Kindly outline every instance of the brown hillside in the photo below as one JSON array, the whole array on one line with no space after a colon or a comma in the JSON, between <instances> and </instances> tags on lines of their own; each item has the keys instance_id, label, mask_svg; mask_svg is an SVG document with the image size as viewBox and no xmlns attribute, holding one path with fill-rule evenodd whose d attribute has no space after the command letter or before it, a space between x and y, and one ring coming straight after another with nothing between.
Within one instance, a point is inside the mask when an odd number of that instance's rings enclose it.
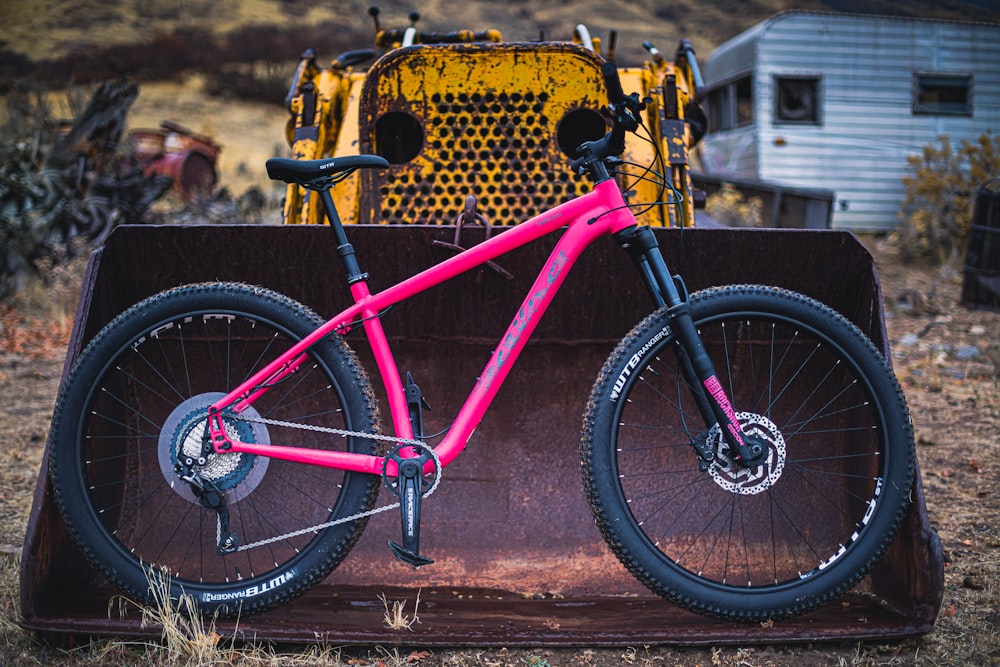
<instances>
[{"instance_id":1,"label":"brown hillside","mask_svg":"<svg viewBox=\"0 0 1000 667\"><path fill-rule=\"evenodd\" d=\"M687 37L703 55L722 42L781 10L800 9L1000 22L1000 10L996 3L973 0L914 0L904 3L887 0L724 0L701 2L682 0L666 3L659 0L559 0L552 2L473 0L458 2L447 0L384 0L380 2L383 24L394 27L406 24L406 15L415 10L422 14L421 26L429 30L499 28L507 40L533 40L541 34L560 38L570 35L575 25L583 22L594 35L604 35L613 28L620 33L620 58L633 61L642 57L641 41L650 40L666 52L681 37ZM285 43L277 49L258 49L257 59L273 59L283 54L267 52L273 50L296 54L309 45L320 51L320 45L303 42L308 35L331 43L352 43L356 46L369 46L373 24L366 12L371 2L304 3L293 0L242 0L233 3L210 0L146 0L142 3L123 0L14 0L0 4L0 46L8 57L23 57L33 62L88 57L116 45L153 43L165 35L204 30L218 37L245 34L266 25L270 34L279 34ZM318 26L326 27L322 35L309 35ZM154 60L158 53L145 54Z\"/></svg>"}]
</instances>

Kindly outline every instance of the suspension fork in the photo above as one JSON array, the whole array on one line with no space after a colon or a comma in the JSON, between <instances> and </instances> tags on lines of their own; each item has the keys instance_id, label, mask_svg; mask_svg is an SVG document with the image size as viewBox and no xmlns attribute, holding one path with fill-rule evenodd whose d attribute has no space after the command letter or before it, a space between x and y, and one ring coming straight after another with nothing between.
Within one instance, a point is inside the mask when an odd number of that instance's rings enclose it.
<instances>
[{"instance_id":1,"label":"suspension fork","mask_svg":"<svg viewBox=\"0 0 1000 667\"><path fill-rule=\"evenodd\" d=\"M760 453L755 443L748 443L737 418L732 402L724 390L693 322L686 288L679 276L671 276L660 251L655 236L649 227L636 226L614 234L616 241L631 257L658 307L666 307L671 329L676 335L679 346L677 352L682 373L707 428L718 423L736 461L756 460ZM711 460L712 453L698 448L703 460Z\"/></svg>"}]
</instances>

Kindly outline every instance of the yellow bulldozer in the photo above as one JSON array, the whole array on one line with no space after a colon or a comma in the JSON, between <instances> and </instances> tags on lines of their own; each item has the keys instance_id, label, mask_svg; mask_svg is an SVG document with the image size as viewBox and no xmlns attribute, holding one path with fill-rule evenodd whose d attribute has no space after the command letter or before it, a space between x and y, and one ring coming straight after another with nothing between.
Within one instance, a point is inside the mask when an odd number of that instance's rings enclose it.
<instances>
[{"instance_id":1,"label":"yellow bulldozer","mask_svg":"<svg viewBox=\"0 0 1000 667\"><path fill-rule=\"evenodd\" d=\"M303 53L285 102L291 115L285 135L296 159L314 159L361 152L380 155L392 165L387 173L357 175L339 184L333 195L344 223L450 225L470 195L477 197L482 215L496 226L513 225L582 192L585 180L572 172L569 165L580 143L601 138L608 128L599 111L607 101L600 69L602 59L614 60L616 36L613 32L606 41L591 35L585 25L576 26L572 41L504 42L499 31L435 33L418 31L414 14L408 29L382 30L374 9L380 57L364 72L354 67L377 57L379 51L366 49L347 52L322 69L313 50ZM650 59L644 66L620 69L623 88L648 100L644 114L649 142L631 134L624 159L639 174L648 167L666 176L673 187L667 196L670 205L648 207L639 220L651 225L693 226L695 199L689 172L689 151L704 131L705 119L698 104L705 91L692 46L681 40L673 63L647 42ZM322 214L303 188L291 185L284 206L285 223L311 224ZM631 193L632 202L657 202L663 197L659 182L638 179Z\"/></svg>"},{"instance_id":2,"label":"yellow bulldozer","mask_svg":"<svg viewBox=\"0 0 1000 667\"><path fill-rule=\"evenodd\" d=\"M423 548L437 557L433 566L416 570L390 558L385 540L399 533L398 517L375 516L351 554L323 583L289 605L238 622L218 621L219 634L262 640L372 644L404 639L383 622L389 601L419 601L420 624L411 625L404 641L416 645L598 645L754 643L900 637L930 631L942 600L943 570L940 544L929 524L918 475L905 523L880 563L849 596L807 615L765 627L730 624L690 614L643 590L604 544L578 481L553 474L579 458L580 408L611 349L652 307L625 254L610 242L589 248L588 271L572 272L535 334L463 458L449 468L447 482L423 511ZM605 134L603 63L614 59L616 36L599 39L580 24L565 41L505 42L498 31L434 33L418 29L415 17L402 29L382 29L376 12L375 48L345 52L324 68L313 50L302 54L285 100L290 115L285 139L298 160L375 153L390 162L387 170L364 169L335 185L334 200L357 254L372 268L373 293L581 192L585 184L569 166L579 144ZM648 61L619 71L624 90L648 98L638 135L629 137L621 168L629 202L657 236L668 265L681 271L690 290L731 283L762 283L795 289L829 305L856 323L885 354L889 352L878 279L871 257L851 234L837 231L703 228L695 223L696 194L691 185L690 154L706 125L698 102L705 93L692 46L681 40L671 60L647 43ZM282 225L120 226L90 261L66 366L114 315L161 289L204 280L242 281L275 289L326 315L340 311L347 297L334 262L336 244L311 193L292 184L285 194ZM544 240L507 256L491 270L475 270L396 307L384 316L399 366L418 379L433 410L423 415L426 432L443 430L468 391L454 378L475 376L555 243ZM51 499L43 468L24 548L21 607L24 627L54 634L158 635L137 613L107 614L114 592L100 577L80 575L88 566L70 538ZM373 369L371 351L352 339L363 365ZM817 272L817 256L838 270Z\"/></svg>"}]
</instances>

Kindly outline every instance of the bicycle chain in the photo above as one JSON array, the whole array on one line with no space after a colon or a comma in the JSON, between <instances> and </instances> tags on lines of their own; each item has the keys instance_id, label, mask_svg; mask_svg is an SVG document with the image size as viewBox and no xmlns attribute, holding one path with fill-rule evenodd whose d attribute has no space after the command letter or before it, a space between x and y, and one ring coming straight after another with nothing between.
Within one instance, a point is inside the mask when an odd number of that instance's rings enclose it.
<instances>
[{"instance_id":1,"label":"bicycle chain","mask_svg":"<svg viewBox=\"0 0 1000 667\"><path fill-rule=\"evenodd\" d=\"M251 417L242 415L237 418L245 421L332 434L348 437L358 437L397 443L421 448L428 451L434 462L436 473L434 481L423 497L429 497L436 489L440 482L442 469L439 458L434 449L422 441L391 436L289 422L261 417ZM364 518L400 507L400 502L361 512L354 515L319 524L237 547L236 551L245 551L306 534ZM221 520L217 520L217 539L221 532Z\"/></svg>"},{"instance_id":2,"label":"bicycle chain","mask_svg":"<svg viewBox=\"0 0 1000 667\"><path fill-rule=\"evenodd\" d=\"M425 441L406 439L378 434L346 430L292 422L270 419L262 417L254 417L243 415L239 415L235 418L245 421L305 430L328 433L338 435L359 437L377 440L396 442L400 444L422 447L428 447Z\"/></svg>"}]
</instances>

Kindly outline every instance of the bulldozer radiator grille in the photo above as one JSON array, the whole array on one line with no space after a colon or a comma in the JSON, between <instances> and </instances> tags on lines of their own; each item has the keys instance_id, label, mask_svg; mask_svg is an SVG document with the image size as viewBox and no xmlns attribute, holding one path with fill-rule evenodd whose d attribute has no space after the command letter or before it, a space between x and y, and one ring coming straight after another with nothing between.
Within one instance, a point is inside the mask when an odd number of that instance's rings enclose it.
<instances>
[{"instance_id":1,"label":"bulldozer radiator grille","mask_svg":"<svg viewBox=\"0 0 1000 667\"><path fill-rule=\"evenodd\" d=\"M486 49L473 45L412 47L394 52L375 64L367 77L362 105L361 135L364 151L383 155L393 166L385 173L364 175L371 180L363 189L362 221L395 224L452 224L463 209L467 195L477 196L480 210L493 224L512 225L584 192L587 184L570 170L569 162L579 144L602 136L607 127L597 111L605 97L597 57L570 43L539 50L538 45L507 44ZM363 220L365 211L374 219Z\"/></svg>"}]
</instances>

